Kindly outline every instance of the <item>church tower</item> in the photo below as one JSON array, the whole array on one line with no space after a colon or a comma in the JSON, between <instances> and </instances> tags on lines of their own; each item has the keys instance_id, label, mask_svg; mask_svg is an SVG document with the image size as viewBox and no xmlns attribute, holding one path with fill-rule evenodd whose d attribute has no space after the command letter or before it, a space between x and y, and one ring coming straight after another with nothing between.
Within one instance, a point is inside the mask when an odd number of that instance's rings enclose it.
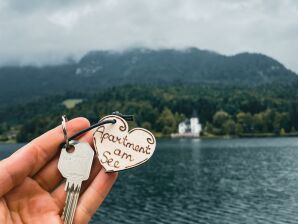
<instances>
[{"instance_id":1,"label":"church tower","mask_svg":"<svg viewBox=\"0 0 298 224\"><path fill-rule=\"evenodd\" d=\"M190 119L190 123L191 133L194 135L199 135L201 131L201 124L199 122L198 116L196 111L194 110L191 118Z\"/></svg>"}]
</instances>

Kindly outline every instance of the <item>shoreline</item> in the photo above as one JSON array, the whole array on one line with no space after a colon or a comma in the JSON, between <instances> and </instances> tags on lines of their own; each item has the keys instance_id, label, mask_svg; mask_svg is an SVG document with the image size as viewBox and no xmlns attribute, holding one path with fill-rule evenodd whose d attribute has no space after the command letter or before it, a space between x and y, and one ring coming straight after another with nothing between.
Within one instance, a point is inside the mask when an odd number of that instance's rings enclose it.
<instances>
[{"instance_id":1,"label":"shoreline","mask_svg":"<svg viewBox=\"0 0 298 224\"><path fill-rule=\"evenodd\" d=\"M197 138L195 137L178 137L172 138L171 135L163 135L160 133L154 133L156 139L230 139L249 138L274 138L293 137L298 137L298 132L293 132L295 133L288 133L281 135L277 135L273 133L262 133L252 134L232 135L203 135ZM5 144L15 144L24 143L22 142L18 142L14 139L10 139L7 141L1 141L0 139L0 143Z\"/></svg>"},{"instance_id":2,"label":"shoreline","mask_svg":"<svg viewBox=\"0 0 298 224\"><path fill-rule=\"evenodd\" d=\"M158 139L230 139L249 138L274 138L293 137L298 137L298 132L295 132L291 133L287 133L282 135L278 135L273 133L259 133L251 134L233 135L203 135L197 138L193 137L194 138L188 137L178 137L172 138L171 135L167 135L157 134L156 137Z\"/></svg>"}]
</instances>

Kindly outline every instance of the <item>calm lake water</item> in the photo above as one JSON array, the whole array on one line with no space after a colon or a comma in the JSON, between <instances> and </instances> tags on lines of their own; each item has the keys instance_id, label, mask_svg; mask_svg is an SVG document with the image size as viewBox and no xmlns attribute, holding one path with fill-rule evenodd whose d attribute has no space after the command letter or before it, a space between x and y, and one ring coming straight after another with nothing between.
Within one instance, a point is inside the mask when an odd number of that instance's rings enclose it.
<instances>
[{"instance_id":1,"label":"calm lake water","mask_svg":"<svg viewBox=\"0 0 298 224\"><path fill-rule=\"evenodd\" d=\"M298 223L298 138L266 138L264 139L239 139L217 140L161 140L151 161L141 167L120 173L118 181L107 199L94 217L91 223L96 224L162 223L215 224L223 224L260 223L265 224ZM0 145L0 159L15 149L16 145Z\"/></svg>"}]
</instances>

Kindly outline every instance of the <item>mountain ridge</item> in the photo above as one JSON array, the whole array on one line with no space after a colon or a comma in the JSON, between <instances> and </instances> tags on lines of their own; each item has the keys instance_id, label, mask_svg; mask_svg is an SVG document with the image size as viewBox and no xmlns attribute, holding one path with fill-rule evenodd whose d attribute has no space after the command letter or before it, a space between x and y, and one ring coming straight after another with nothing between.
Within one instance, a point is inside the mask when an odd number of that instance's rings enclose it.
<instances>
[{"instance_id":1,"label":"mountain ridge","mask_svg":"<svg viewBox=\"0 0 298 224\"><path fill-rule=\"evenodd\" d=\"M275 83L283 85L289 85L298 82L298 76L276 60L263 54L245 52L229 56L216 53L216 52L194 48L188 48L180 50L170 49L161 49L157 50L144 48L133 48L121 52L113 51L90 51L77 62L52 66L44 66L40 67L32 66L12 66L0 67L0 103L3 104L27 102L37 98L57 94L62 94L66 92L91 93L97 92L105 89L109 87L130 84L137 84L170 85L174 83L191 84L196 83L210 85L225 85L246 86L269 85Z\"/></svg>"}]
</instances>

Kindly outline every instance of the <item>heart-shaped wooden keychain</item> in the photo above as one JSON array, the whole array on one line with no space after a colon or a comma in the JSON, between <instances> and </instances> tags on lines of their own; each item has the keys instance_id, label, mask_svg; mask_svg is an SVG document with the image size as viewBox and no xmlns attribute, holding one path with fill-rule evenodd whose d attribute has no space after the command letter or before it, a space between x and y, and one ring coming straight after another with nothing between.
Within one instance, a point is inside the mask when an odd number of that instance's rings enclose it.
<instances>
[{"instance_id":1,"label":"heart-shaped wooden keychain","mask_svg":"<svg viewBox=\"0 0 298 224\"><path fill-rule=\"evenodd\" d=\"M94 143L98 158L101 164L107 172L112 172L119 171L135 167L140 165L148 161L153 154L155 150L156 145L156 141L154 135L149 131L145 129L141 128L135 128L129 131L128 123L122 118L118 116L114 115L110 115L101 119L101 121L115 119L117 123L113 124L107 124L99 126L96 130L93 135L94 139Z\"/></svg>"}]
</instances>

